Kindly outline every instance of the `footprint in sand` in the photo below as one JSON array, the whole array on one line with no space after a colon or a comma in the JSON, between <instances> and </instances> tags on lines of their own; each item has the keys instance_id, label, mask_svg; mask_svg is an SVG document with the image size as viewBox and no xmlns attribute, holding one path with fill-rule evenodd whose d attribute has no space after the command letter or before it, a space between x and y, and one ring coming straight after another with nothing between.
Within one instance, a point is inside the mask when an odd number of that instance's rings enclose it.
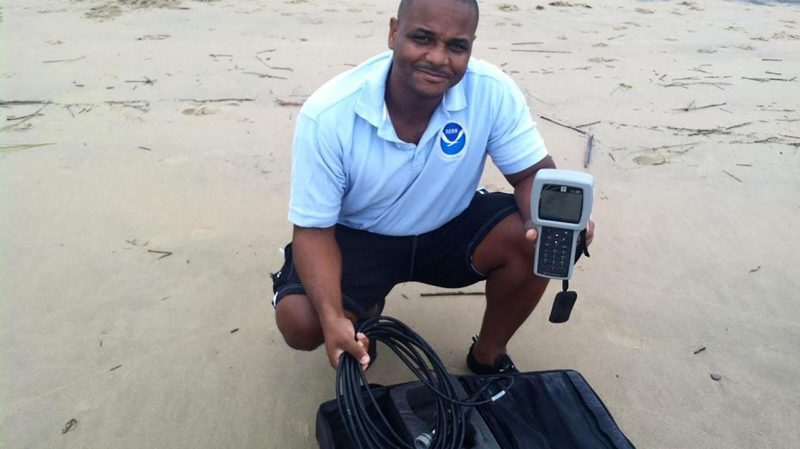
<instances>
[{"instance_id":1,"label":"footprint in sand","mask_svg":"<svg viewBox=\"0 0 800 449\"><path fill-rule=\"evenodd\" d=\"M644 154L634 157L633 160L637 165L650 166L661 165L665 164L669 162L665 156L658 153L651 153L649 154Z\"/></svg>"}]
</instances>

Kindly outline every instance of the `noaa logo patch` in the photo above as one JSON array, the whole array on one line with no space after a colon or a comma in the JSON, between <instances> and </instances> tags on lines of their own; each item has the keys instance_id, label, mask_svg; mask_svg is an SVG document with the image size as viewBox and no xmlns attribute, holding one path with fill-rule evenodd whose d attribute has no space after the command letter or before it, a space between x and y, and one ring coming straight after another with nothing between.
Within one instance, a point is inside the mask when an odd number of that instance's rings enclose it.
<instances>
[{"instance_id":1,"label":"noaa logo patch","mask_svg":"<svg viewBox=\"0 0 800 449\"><path fill-rule=\"evenodd\" d=\"M462 126L454 122L448 122L443 128L440 134L440 146L442 151L446 157L454 157L459 156L466 144L466 133Z\"/></svg>"}]
</instances>

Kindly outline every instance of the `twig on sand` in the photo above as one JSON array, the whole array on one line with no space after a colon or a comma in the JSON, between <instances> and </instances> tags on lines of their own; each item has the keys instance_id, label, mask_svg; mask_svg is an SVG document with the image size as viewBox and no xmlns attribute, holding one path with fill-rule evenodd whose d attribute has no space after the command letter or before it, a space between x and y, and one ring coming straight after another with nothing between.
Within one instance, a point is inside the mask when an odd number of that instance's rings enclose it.
<instances>
[{"instance_id":1,"label":"twig on sand","mask_svg":"<svg viewBox=\"0 0 800 449\"><path fill-rule=\"evenodd\" d=\"M0 101L0 106L7 106L26 105L45 104L49 104L53 102L49 100L45 101L39 100L12 100L10 101Z\"/></svg>"},{"instance_id":2,"label":"twig on sand","mask_svg":"<svg viewBox=\"0 0 800 449\"><path fill-rule=\"evenodd\" d=\"M16 116L10 116L5 119L8 121L12 121L26 119L34 117L43 115L44 114L33 113L35 114L30 114L22 116L14 117Z\"/></svg>"},{"instance_id":3,"label":"twig on sand","mask_svg":"<svg viewBox=\"0 0 800 449\"><path fill-rule=\"evenodd\" d=\"M289 78L277 76L264 73L245 71L247 72L242 72L242 73L250 75L254 75L259 77L262 78L279 79L283 80L287 80Z\"/></svg>"},{"instance_id":4,"label":"twig on sand","mask_svg":"<svg viewBox=\"0 0 800 449\"><path fill-rule=\"evenodd\" d=\"M694 355L696 355L706 350L706 348L707 347L703 346L693 352Z\"/></svg>"},{"instance_id":5,"label":"twig on sand","mask_svg":"<svg viewBox=\"0 0 800 449\"><path fill-rule=\"evenodd\" d=\"M280 99L276 99L275 102L277 105L285 107L292 106L302 106L304 102L300 101L286 100Z\"/></svg>"},{"instance_id":6,"label":"twig on sand","mask_svg":"<svg viewBox=\"0 0 800 449\"><path fill-rule=\"evenodd\" d=\"M753 122L744 122L738 124L727 127L720 127L708 129L682 128L684 127L671 127L669 126L666 128L675 131L684 131L689 132L689 136L705 135L718 134L730 134L731 130L751 124Z\"/></svg>"},{"instance_id":7,"label":"twig on sand","mask_svg":"<svg viewBox=\"0 0 800 449\"><path fill-rule=\"evenodd\" d=\"M152 149L147 147L142 146L138 146L138 148L146 151L152 151Z\"/></svg>"},{"instance_id":8,"label":"twig on sand","mask_svg":"<svg viewBox=\"0 0 800 449\"><path fill-rule=\"evenodd\" d=\"M114 367L109 370L109 371L113 371L121 367L122 367L122 365L118 365Z\"/></svg>"},{"instance_id":9,"label":"twig on sand","mask_svg":"<svg viewBox=\"0 0 800 449\"><path fill-rule=\"evenodd\" d=\"M588 140L587 145L586 153L584 163L584 168L588 168L589 164L590 164L592 155L593 143L594 136L590 135Z\"/></svg>"},{"instance_id":10,"label":"twig on sand","mask_svg":"<svg viewBox=\"0 0 800 449\"><path fill-rule=\"evenodd\" d=\"M28 144L23 144L7 146L0 146L0 153L24 150L29 149L35 148L43 146L53 145L53 142L46 143Z\"/></svg>"},{"instance_id":11,"label":"twig on sand","mask_svg":"<svg viewBox=\"0 0 800 449\"><path fill-rule=\"evenodd\" d=\"M592 126L601 123L601 121L595 121L593 122L587 123L585 124L577 125L576 128L582 128Z\"/></svg>"},{"instance_id":12,"label":"twig on sand","mask_svg":"<svg viewBox=\"0 0 800 449\"><path fill-rule=\"evenodd\" d=\"M571 51L551 50L547 50L527 49L511 49L512 52L523 52L542 53L563 54L569 54L573 53Z\"/></svg>"},{"instance_id":13,"label":"twig on sand","mask_svg":"<svg viewBox=\"0 0 800 449\"><path fill-rule=\"evenodd\" d=\"M704 109L721 106L725 105L728 103L708 104L710 105L698 106L694 106L694 102L693 100L690 104L683 108L678 108L673 110L677 110L686 112Z\"/></svg>"},{"instance_id":14,"label":"twig on sand","mask_svg":"<svg viewBox=\"0 0 800 449\"><path fill-rule=\"evenodd\" d=\"M12 125L9 125L0 129L3 131L11 129L20 125L26 122L34 117L41 115L42 114L38 114L51 103L49 102L44 104L32 114L30 114L24 117L18 122Z\"/></svg>"},{"instance_id":15,"label":"twig on sand","mask_svg":"<svg viewBox=\"0 0 800 449\"><path fill-rule=\"evenodd\" d=\"M183 99L179 99L179 101L199 103L227 102L249 102L256 100L252 98L230 98L208 99L196 99L187 98Z\"/></svg>"},{"instance_id":16,"label":"twig on sand","mask_svg":"<svg viewBox=\"0 0 800 449\"><path fill-rule=\"evenodd\" d=\"M150 77L145 76L143 80L126 80L123 82L128 83L139 83L149 85L154 85L154 84L156 80L152 79L148 78Z\"/></svg>"},{"instance_id":17,"label":"twig on sand","mask_svg":"<svg viewBox=\"0 0 800 449\"><path fill-rule=\"evenodd\" d=\"M133 108L139 110L143 112L149 112L149 108L150 104L148 101L142 100L128 100L124 101L105 101L104 103L111 105L120 105L120 106Z\"/></svg>"},{"instance_id":18,"label":"twig on sand","mask_svg":"<svg viewBox=\"0 0 800 449\"><path fill-rule=\"evenodd\" d=\"M537 45L545 43L536 41L534 42L515 42L511 43L512 46L527 45Z\"/></svg>"},{"instance_id":19,"label":"twig on sand","mask_svg":"<svg viewBox=\"0 0 800 449\"><path fill-rule=\"evenodd\" d=\"M485 292L472 292L456 291L451 292L436 292L420 293L420 297L430 297L451 296L485 296Z\"/></svg>"},{"instance_id":20,"label":"twig on sand","mask_svg":"<svg viewBox=\"0 0 800 449\"><path fill-rule=\"evenodd\" d=\"M43 63L51 63L70 62L74 62L86 58L86 56L83 56L75 58L69 59L49 60L43 61Z\"/></svg>"},{"instance_id":21,"label":"twig on sand","mask_svg":"<svg viewBox=\"0 0 800 449\"><path fill-rule=\"evenodd\" d=\"M558 125L578 132L585 135L589 135L589 133L576 127L571 126L545 116L540 116L542 119L553 123Z\"/></svg>"},{"instance_id":22,"label":"twig on sand","mask_svg":"<svg viewBox=\"0 0 800 449\"><path fill-rule=\"evenodd\" d=\"M742 180L729 172L723 169L722 171L729 176L741 183L743 182Z\"/></svg>"},{"instance_id":23,"label":"twig on sand","mask_svg":"<svg viewBox=\"0 0 800 449\"><path fill-rule=\"evenodd\" d=\"M721 90L726 90L721 86L728 86L732 83L720 82L714 82L698 81L696 82L674 82L667 84L662 84L663 87L680 87L687 88L687 86L696 85L710 85L715 87Z\"/></svg>"},{"instance_id":24,"label":"twig on sand","mask_svg":"<svg viewBox=\"0 0 800 449\"><path fill-rule=\"evenodd\" d=\"M761 269L762 266L760 265L756 266L758 267L749 270L750 275L751 274L757 272Z\"/></svg>"},{"instance_id":25,"label":"twig on sand","mask_svg":"<svg viewBox=\"0 0 800 449\"><path fill-rule=\"evenodd\" d=\"M761 82L779 81L792 82L797 80L797 77L787 78L780 78L772 77L768 78L746 77L742 76L741 79L751 80Z\"/></svg>"},{"instance_id":26,"label":"twig on sand","mask_svg":"<svg viewBox=\"0 0 800 449\"><path fill-rule=\"evenodd\" d=\"M165 251L148 249L147 252L151 253L162 254L157 260L160 260L164 258L172 255L173 253L169 251Z\"/></svg>"}]
</instances>

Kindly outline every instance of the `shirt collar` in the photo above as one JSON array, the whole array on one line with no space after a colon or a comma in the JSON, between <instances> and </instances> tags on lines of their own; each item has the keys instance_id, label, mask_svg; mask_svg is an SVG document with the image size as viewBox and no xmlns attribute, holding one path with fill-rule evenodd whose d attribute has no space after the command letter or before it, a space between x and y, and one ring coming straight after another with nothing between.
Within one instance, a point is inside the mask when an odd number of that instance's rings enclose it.
<instances>
[{"instance_id":1,"label":"shirt collar","mask_svg":"<svg viewBox=\"0 0 800 449\"><path fill-rule=\"evenodd\" d=\"M378 57L374 67L370 70L363 86L355 108L355 113L374 126L380 129L388 119L388 113L385 103L385 95L386 83L392 62L392 52L388 51ZM443 97L442 102L444 112L449 117L449 113L464 109L467 105L463 77L460 82L448 90Z\"/></svg>"}]
</instances>

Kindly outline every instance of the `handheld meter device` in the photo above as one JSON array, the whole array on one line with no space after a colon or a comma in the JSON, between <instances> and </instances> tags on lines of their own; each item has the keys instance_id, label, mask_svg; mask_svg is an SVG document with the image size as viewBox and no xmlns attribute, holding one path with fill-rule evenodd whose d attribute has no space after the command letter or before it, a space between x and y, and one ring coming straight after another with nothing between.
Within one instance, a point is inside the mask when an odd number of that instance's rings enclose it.
<instances>
[{"instance_id":1,"label":"handheld meter device","mask_svg":"<svg viewBox=\"0 0 800 449\"><path fill-rule=\"evenodd\" d=\"M592 175L581 172L559 169L540 169L534 179L531 197L531 219L538 232L534 265L534 273L539 276L554 279L568 280L572 276L578 237L581 231L586 228L592 208L593 200L594 179Z\"/></svg>"}]
</instances>

